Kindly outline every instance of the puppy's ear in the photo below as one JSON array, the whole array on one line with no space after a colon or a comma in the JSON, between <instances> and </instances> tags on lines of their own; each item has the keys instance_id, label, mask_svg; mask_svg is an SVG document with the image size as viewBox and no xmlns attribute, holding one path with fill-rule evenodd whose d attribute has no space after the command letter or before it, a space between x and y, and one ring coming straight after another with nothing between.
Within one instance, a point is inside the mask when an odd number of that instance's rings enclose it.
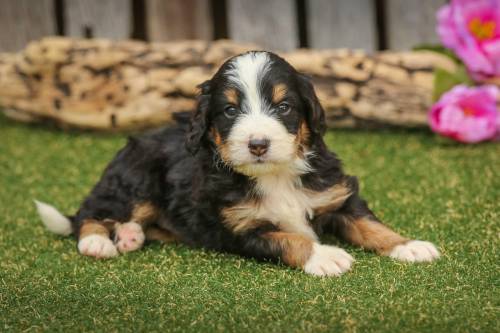
<instances>
[{"instance_id":1,"label":"puppy's ear","mask_svg":"<svg viewBox=\"0 0 500 333\"><path fill-rule=\"evenodd\" d=\"M309 77L303 74L299 73L298 76L299 87L301 96L306 107L306 120L308 124L311 131L316 135L323 136L326 130L325 115L324 111L317 97L313 86Z\"/></svg>"},{"instance_id":2,"label":"puppy's ear","mask_svg":"<svg viewBox=\"0 0 500 333\"><path fill-rule=\"evenodd\" d=\"M210 94L210 81L208 80L198 86L201 92L198 98L197 103L197 108L192 116L189 130L187 134L186 145L187 150L192 154L196 154L200 147L203 138L207 130L208 126L208 114L210 102L211 95Z\"/></svg>"}]
</instances>

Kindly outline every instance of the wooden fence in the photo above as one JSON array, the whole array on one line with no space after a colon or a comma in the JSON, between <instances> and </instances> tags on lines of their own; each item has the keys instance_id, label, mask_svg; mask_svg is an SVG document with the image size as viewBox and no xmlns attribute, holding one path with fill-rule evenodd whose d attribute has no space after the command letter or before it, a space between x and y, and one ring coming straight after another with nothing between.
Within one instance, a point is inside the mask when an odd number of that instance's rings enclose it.
<instances>
[{"instance_id":1,"label":"wooden fence","mask_svg":"<svg viewBox=\"0 0 500 333\"><path fill-rule=\"evenodd\" d=\"M181 39L202 39L207 40L227 38L243 42L252 42L274 50L288 50L300 47L325 48L360 48L369 51L384 49L407 49L418 44L436 42L435 23L435 12L447 0L0 0L0 52L20 50L31 40L50 35L59 35L81 37L100 37L114 39L132 38L153 41L161 41Z\"/></svg>"}]
</instances>

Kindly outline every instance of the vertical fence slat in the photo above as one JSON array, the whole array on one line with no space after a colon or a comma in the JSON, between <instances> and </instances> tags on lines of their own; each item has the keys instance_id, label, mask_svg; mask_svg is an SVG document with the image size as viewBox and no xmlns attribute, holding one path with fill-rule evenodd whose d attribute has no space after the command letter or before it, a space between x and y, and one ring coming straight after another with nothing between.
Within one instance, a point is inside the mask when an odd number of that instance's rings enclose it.
<instances>
[{"instance_id":1,"label":"vertical fence slat","mask_svg":"<svg viewBox=\"0 0 500 333\"><path fill-rule=\"evenodd\" d=\"M131 22L132 22L131 4L129 0L66 0L64 4L65 12L65 17L66 35L77 37L94 37L107 38L116 40L129 38L132 30Z\"/></svg>"},{"instance_id":2,"label":"vertical fence slat","mask_svg":"<svg viewBox=\"0 0 500 333\"><path fill-rule=\"evenodd\" d=\"M288 50L296 48L299 42L296 10L295 1L291 0L275 0L271 1L265 0L227 0L228 24L228 33L230 38L240 42L251 42L272 50Z\"/></svg>"},{"instance_id":3,"label":"vertical fence slat","mask_svg":"<svg viewBox=\"0 0 500 333\"><path fill-rule=\"evenodd\" d=\"M149 40L154 41L161 41L181 39L198 39L211 40L213 37L213 24L211 16L211 12L210 1L204 0L147 0L146 5L146 17L148 36Z\"/></svg>"},{"instance_id":4,"label":"vertical fence slat","mask_svg":"<svg viewBox=\"0 0 500 333\"><path fill-rule=\"evenodd\" d=\"M56 24L55 20L53 0L39 0L35 1L29 0L0 0L0 52L13 51L18 51L25 47L27 42L48 35L52 35L56 34Z\"/></svg>"},{"instance_id":5,"label":"vertical fence slat","mask_svg":"<svg viewBox=\"0 0 500 333\"><path fill-rule=\"evenodd\" d=\"M377 48L376 27L376 14L374 1L368 0L309 0L307 3L307 14L309 46L313 48L346 48L363 49L371 52Z\"/></svg>"},{"instance_id":6,"label":"vertical fence slat","mask_svg":"<svg viewBox=\"0 0 500 333\"><path fill-rule=\"evenodd\" d=\"M387 0L387 20L388 48L397 50L410 49L418 44L429 43L438 43L438 38L436 31L436 13L439 7L446 3L446 0Z\"/></svg>"}]
</instances>

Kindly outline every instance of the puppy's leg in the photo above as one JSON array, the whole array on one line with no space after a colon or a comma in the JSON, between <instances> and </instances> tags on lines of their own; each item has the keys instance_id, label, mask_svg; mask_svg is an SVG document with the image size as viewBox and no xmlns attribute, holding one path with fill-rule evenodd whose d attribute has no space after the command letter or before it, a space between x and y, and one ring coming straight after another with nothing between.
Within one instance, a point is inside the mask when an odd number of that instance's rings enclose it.
<instances>
[{"instance_id":1,"label":"puppy's leg","mask_svg":"<svg viewBox=\"0 0 500 333\"><path fill-rule=\"evenodd\" d=\"M270 231L262 233L252 233L248 234L244 237L243 254L251 257L271 259L278 259L289 266L302 269L307 273L319 276L338 276L349 270L354 260L348 253L341 249L334 246L322 245L311 239L300 234L278 231Z\"/></svg>"},{"instance_id":2,"label":"puppy's leg","mask_svg":"<svg viewBox=\"0 0 500 333\"><path fill-rule=\"evenodd\" d=\"M82 222L79 231L78 249L81 254L98 258L108 258L117 256L118 252L116 247L110 238L110 233L112 225L93 219L87 219Z\"/></svg>"},{"instance_id":3,"label":"puppy's leg","mask_svg":"<svg viewBox=\"0 0 500 333\"><path fill-rule=\"evenodd\" d=\"M429 242L416 240L411 240L400 235L381 223L368 208L365 202L356 195L353 195L339 211L329 213L325 216L332 221L337 232L343 239L353 244L376 252L381 255L388 256L398 260L410 262L429 262L435 260L440 256L439 252L433 244Z\"/></svg>"},{"instance_id":4,"label":"puppy's leg","mask_svg":"<svg viewBox=\"0 0 500 333\"><path fill-rule=\"evenodd\" d=\"M378 254L388 256L398 260L410 262L429 262L439 258L439 253L435 246L430 242L415 240L410 240L400 235L381 223L372 216L365 216L356 218L348 217L344 217L343 225L341 227L341 233L345 240L353 244L367 249L376 251Z\"/></svg>"},{"instance_id":5,"label":"puppy's leg","mask_svg":"<svg viewBox=\"0 0 500 333\"><path fill-rule=\"evenodd\" d=\"M152 203L148 202L144 202L135 205L131 215L130 221L122 224L118 223L115 226L115 243L118 250L122 253L134 251L142 247L146 238L145 231L149 225L157 219L158 215L158 211Z\"/></svg>"}]
</instances>

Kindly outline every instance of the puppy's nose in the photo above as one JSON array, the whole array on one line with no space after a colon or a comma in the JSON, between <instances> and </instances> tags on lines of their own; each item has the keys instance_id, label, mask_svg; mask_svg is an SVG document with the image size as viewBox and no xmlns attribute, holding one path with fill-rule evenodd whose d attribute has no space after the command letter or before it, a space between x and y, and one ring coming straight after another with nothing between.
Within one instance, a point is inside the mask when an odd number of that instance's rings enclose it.
<instances>
[{"instance_id":1,"label":"puppy's nose","mask_svg":"<svg viewBox=\"0 0 500 333\"><path fill-rule=\"evenodd\" d=\"M264 155L267 151L269 147L270 143L270 140L265 138L261 138L263 139L250 139L248 145L248 147L251 153L256 156L260 156Z\"/></svg>"}]
</instances>

